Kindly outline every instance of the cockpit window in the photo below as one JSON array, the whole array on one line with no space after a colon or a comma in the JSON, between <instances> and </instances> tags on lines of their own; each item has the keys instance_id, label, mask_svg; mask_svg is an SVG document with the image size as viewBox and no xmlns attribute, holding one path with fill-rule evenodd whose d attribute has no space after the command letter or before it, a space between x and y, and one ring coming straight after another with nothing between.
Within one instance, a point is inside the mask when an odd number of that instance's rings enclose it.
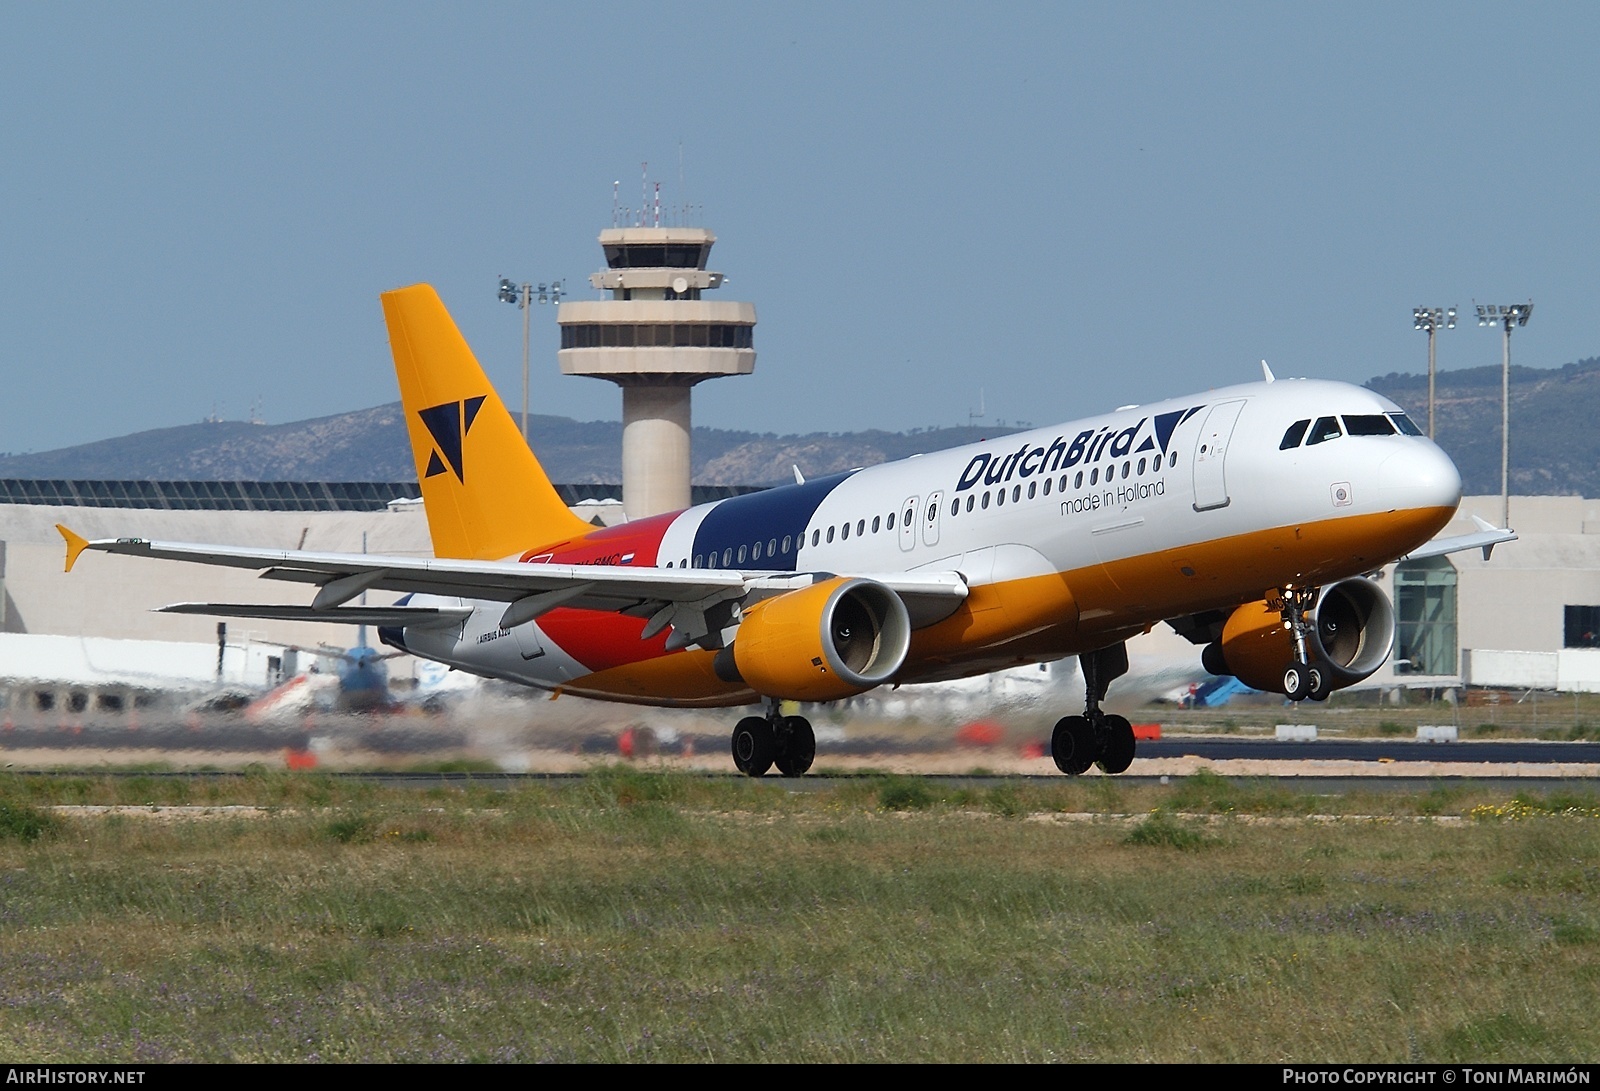
<instances>
[{"instance_id":1,"label":"cockpit window","mask_svg":"<svg viewBox=\"0 0 1600 1091\"><path fill-rule=\"evenodd\" d=\"M1306 445L1314 445L1342 436L1337 418L1329 416L1317 419Z\"/></svg>"},{"instance_id":2,"label":"cockpit window","mask_svg":"<svg viewBox=\"0 0 1600 1091\"><path fill-rule=\"evenodd\" d=\"M1280 450L1288 450L1299 446L1311 422L1308 418L1293 423L1286 432L1280 444Z\"/></svg>"},{"instance_id":3,"label":"cockpit window","mask_svg":"<svg viewBox=\"0 0 1600 1091\"><path fill-rule=\"evenodd\" d=\"M1405 435L1421 437L1423 433L1407 414L1400 412L1387 414L1400 432Z\"/></svg>"},{"instance_id":4,"label":"cockpit window","mask_svg":"<svg viewBox=\"0 0 1600 1091\"><path fill-rule=\"evenodd\" d=\"M1380 414L1342 416L1346 434L1354 436L1394 435L1394 426L1387 416Z\"/></svg>"}]
</instances>

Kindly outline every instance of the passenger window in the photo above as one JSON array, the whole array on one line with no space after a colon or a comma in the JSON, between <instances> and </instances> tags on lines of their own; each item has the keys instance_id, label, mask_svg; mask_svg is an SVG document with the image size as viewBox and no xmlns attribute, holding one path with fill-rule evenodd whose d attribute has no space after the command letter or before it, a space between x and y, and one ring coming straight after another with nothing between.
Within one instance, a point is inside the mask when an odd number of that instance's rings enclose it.
<instances>
[{"instance_id":1,"label":"passenger window","mask_svg":"<svg viewBox=\"0 0 1600 1091\"><path fill-rule=\"evenodd\" d=\"M757 561L761 559L762 556L763 544L759 541L754 544L751 556L753 561Z\"/></svg>"},{"instance_id":2,"label":"passenger window","mask_svg":"<svg viewBox=\"0 0 1600 1091\"><path fill-rule=\"evenodd\" d=\"M1043 491L1043 495L1049 496L1052 490L1052 479L1047 478L1044 480Z\"/></svg>"},{"instance_id":3,"label":"passenger window","mask_svg":"<svg viewBox=\"0 0 1600 1091\"><path fill-rule=\"evenodd\" d=\"M1098 483L1099 472L1098 466L1091 471L1089 483L1092 487Z\"/></svg>"},{"instance_id":4,"label":"passenger window","mask_svg":"<svg viewBox=\"0 0 1600 1091\"><path fill-rule=\"evenodd\" d=\"M777 540L775 538L768 541L766 551L769 557L776 555ZM787 551L787 541L785 547L785 551Z\"/></svg>"},{"instance_id":5,"label":"passenger window","mask_svg":"<svg viewBox=\"0 0 1600 1091\"><path fill-rule=\"evenodd\" d=\"M1033 499L1037 494L1037 482L1030 482L1028 488L1028 495L1029 499Z\"/></svg>"},{"instance_id":6,"label":"passenger window","mask_svg":"<svg viewBox=\"0 0 1600 1091\"><path fill-rule=\"evenodd\" d=\"M812 535L812 546L814 547L818 545L820 540L820 529L814 529Z\"/></svg>"},{"instance_id":7,"label":"passenger window","mask_svg":"<svg viewBox=\"0 0 1600 1091\"><path fill-rule=\"evenodd\" d=\"M1083 473L1081 470L1076 473L1074 480L1074 489L1080 489L1083 484Z\"/></svg>"},{"instance_id":8,"label":"passenger window","mask_svg":"<svg viewBox=\"0 0 1600 1091\"><path fill-rule=\"evenodd\" d=\"M1330 416L1317 419L1311 430L1311 434L1305 445L1309 446L1314 445L1333 439L1338 438L1342 435L1337 418Z\"/></svg>"},{"instance_id":9,"label":"passenger window","mask_svg":"<svg viewBox=\"0 0 1600 1091\"><path fill-rule=\"evenodd\" d=\"M742 544L738 548L736 561L741 565L745 563L747 555L747 547Z\"/></svg>"},{"instance_id":10,"label":"passenger window","mask_svg":"<svg viewBox=\"0 0 1600 1091\"><path fill-rule=\"evenodd\" d=\"M875 516L872 522L872 532L875 534L880 531L881 523L881 517Z\"/></svg>"},{"instance_id":11,"label":"passenger window","mask_svg":"<svg viewBox=\"0 0 1600 1091\"><path fill-rule=\"evenodd\" d=\"M1280 444L1280 450L1286 450L1298 447L1311 423L1309 419L1303 419L1292 424L1287 430Z\"/></svg>"},{"instance_id":12,"label":"passenger window","mask_svg":"<svg viewBox=\"0 0 1600 1091\"><path fill-rule=\"evenodd\" d=\"M1369 414L1367 415L1346 415L1342 418L1346 435L1357 436L1394 435L1394 427L1389 418L1381 414Z\"/></svg>"},{"instance_id":13,"label":"passenger window","mask_svg":"<svg viewBox=\"0 0 1600 1091\"><path fill-rule=\"evenodd\" d=\"M981 502L981 509L987 509L990 505L990 495L987 491L982 495Z\"/></svg>"},{"instance_id":14,"label":"passenger window","mask_svg":"<svg viewBox=\"0 0 1600 1091\"><path fill-rule=\"evenodd\" d=\"M887 518L886 525L886 529L893 530L895 526L896 516L892 511Z\"/></svg>"},{"instance_id":15,"label":"passenger window","mask_svg":"<svg viewBox=\"0 0 1600 1091\"><path fill-rule=\"evenodd\" d=\"M699 568L704 567L704 559L703 555L695 555L694 562L694 567Z\"/></svg>"},{"instance_id":16,"label":"passenger window","mask_svg":"<svg viewBox=\"0 0 1600 1091\"><path fill-rule=\"evenodd\" d=\"M1172 451L1170 454L1169 463L1169 467L1175 467L1178 455L1176 451Z\"/></svg>"},{"instance_id":17,"label":"passenger window","mask_svg":"<svg viewBox=\"0 0 1600 1091\"><path fill-rule=\"evenodd\" d=\"M1014 486L1012 493L1012 498L1013 502L1019 501L1021 494L1021 487L1020 484Z\"/></svg>"},{"instance_id":18,"label":"passenger window","mask_svg":"<svg viewBox=\"0 0 1600 1091\"><path fill-rule=\"evenodd\" d=\"M997 490L996 491L996 506L1002 506L1006 500L1006 491L1002 488Z\"/></svg>"},{"instance_id":19,"label":"passenger window","mask_svg":"<svg viewBox=\"0 0 1600 1091\"><path fill-rule=\"evenodd\" d=\"M732 548L730 547L724 549L722 556L722 567L726 568L731 566L732 560Z\"/></svg>"},{"instance_id":20,"label":"passenger window","mask_svg":"<svg viewBox=\"0 0 1600 1091\"><path fill-rule=\"evenodd\" d=\"M976 498L975 495L969 494L966 499L966 511L970 513L974 507Z\"/></svg>"},{"instance_id":21,"label":"passenger window","mask_svg":"<svg viewBox=\"0 0 1600 1091\"><path fill-rule=\"evenodd\" d=\"M830 525L827 529L826 540L829 544L833 542L835 535L835 527Z\"/></svg>"},{"instance_id":22,"label":"passenger window","mask_svg":"<svg viewBox=\"0 0 1600 1091\"><path fill-rule=\"evenodd\" d=\"M865 520L863 519L858 521L856 529L856 533L858 537L862 536L865 532Z\"/></svg>"},{"instance_id":23,"label":"passenger window","mask_svg":"<svg viewBox=\"0 0 1600 1091\"><path fill-rule=\"evenodd\" d=\"M952 500L951 511L952 518L959 513L960 507L960 499L959 498Z\"/></svg>"},{"instance_id":24,"label":"passenger window","mask_svg":"<svg viewBox=\"0 0 1600 1091\"><path fill-rule=\"evenodd\" d=\"M847 522L842 525L841 532L841 540L847 540L850 536L850 526Z\"/></svg>"},{"instance_id":25,"label":"passenger window","mask_svg":"<svg viewBox=\"0 0 1600 1091\"><path fill-rule=\"evenodd\" d=\"M787 535L786 534L782 542L782 551L785 555L790 552L791 542L791 536Z\"/></svg>"}]
</instances>

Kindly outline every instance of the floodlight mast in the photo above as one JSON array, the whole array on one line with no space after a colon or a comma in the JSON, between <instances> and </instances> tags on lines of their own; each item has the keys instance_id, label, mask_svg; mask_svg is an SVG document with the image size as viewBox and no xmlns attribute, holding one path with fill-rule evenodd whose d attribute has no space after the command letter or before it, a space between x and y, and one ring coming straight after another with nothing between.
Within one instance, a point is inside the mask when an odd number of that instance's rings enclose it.
<instances>
[{"instance_id":1,"label":"floodlight mast","mask_svg":"<svg viewBox=\"0 0 1600 1091\"><path fill-rule=\"evenodd\" d=\"M499 282L498 297L501 301L518 305L523 311L522 395L521 431L526 443L528 437L530 328L529 323L531 306L536 291L538 304L560 303L563 288L560 279L549 284L541 283L536 287L528 282L518 285L509 279L502 277Z\"/></svg>"},{"instance_id":2,"label":"floodlight mast","mask_svg":"<svg viewBox=\"0 0 1600 1091\"><path fill-rule=\"evenodd\" d=\"M1416 307L1414 311L1414 329L1427 331L1429 360L1428 373L1428 435L1430 439L1435 438L1435 379L1436 369L1435 336L1442 323L1444 329L1454 329L1457 312L1456 308L1432 308Z\"/></svg>"},{"instance_id":3,"label":"floodlight mast","mask_svg":"<svg viewBox=\"0 0 1600 1091\"><path fill-rule=\"evenodd\" d=\"M1509 527L1509 355L1510 337L1513 326L1525 326L1531 317L1533 305L1531 300L1525 304L1505 306L1475 304L1480 327L1500 327L1503 333L1502 396L1502 527Z\"/></svg>"}]
</instances>

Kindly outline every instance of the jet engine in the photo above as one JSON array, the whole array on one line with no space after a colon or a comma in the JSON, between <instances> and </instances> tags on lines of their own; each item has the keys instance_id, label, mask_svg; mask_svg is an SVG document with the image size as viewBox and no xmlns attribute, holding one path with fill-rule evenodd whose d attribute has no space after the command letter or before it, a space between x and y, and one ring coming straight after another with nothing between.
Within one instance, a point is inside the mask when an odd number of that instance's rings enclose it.
<instances>
[{"instance_id":1,"label":"jet engine","mask_svg":"<svg viewBox=\"0 0 1600 1091\"><path fill-rule=\"evenodd\" d=\"M1394 641L1395 615L1390 601L1376 582L1363 578L1352 578L1324 587L1308 618L1307 651L1310 662L1324 671L1331 690L1347 687L1368 677L1388 658ZM1206 647L1201 664L1213 674L1230 674L1254 689L1283 693L1285 669L1295 660L1294 642L1279 613L1261 600L1238 607L1225 623L1220 641Z\"/></svg>"},{"instance_id":2,"label":"jet engine","mask_svg":"<svg viewBox=\"0 0 1600 1091\"><path fill-rule=\"evenodd\" d=\"M745 608L733 645L718 655L716 667L722 677L740 681L764 696L799 701L825 701L851 696L886 682L901 667L909 647L911 629L908 611L897 593L882 584L859 578L837 577L763 600Z\"/></svg>"}]
</instances>

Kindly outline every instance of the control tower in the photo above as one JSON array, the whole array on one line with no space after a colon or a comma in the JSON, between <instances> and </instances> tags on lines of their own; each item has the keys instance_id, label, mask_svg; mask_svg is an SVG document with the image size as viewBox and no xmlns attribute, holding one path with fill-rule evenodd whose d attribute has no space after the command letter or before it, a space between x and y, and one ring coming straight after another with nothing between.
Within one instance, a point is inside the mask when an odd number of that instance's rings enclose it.
<instances>
[{"instance_id":1,"label":"control tower","mask_svg":"<svg viewBox=\"0 0 1600 1091\"><path fill-rule=\"evenodd\" d=\"M617 383L623 390L623 501L627 517L635 519L690 506L691 388L698 382L722 376L751 374L754 365L753 330L756 320L754 304L703 300L702 292L723 286L724 275L705 269L715 235L703 228L657 227L607 228L599 237L608 268L589 277L595 288L610 292L610 299L563 302L558 313L562 343L557 357L563 374L597 377Z\"/></svg>"}]
</instances>

